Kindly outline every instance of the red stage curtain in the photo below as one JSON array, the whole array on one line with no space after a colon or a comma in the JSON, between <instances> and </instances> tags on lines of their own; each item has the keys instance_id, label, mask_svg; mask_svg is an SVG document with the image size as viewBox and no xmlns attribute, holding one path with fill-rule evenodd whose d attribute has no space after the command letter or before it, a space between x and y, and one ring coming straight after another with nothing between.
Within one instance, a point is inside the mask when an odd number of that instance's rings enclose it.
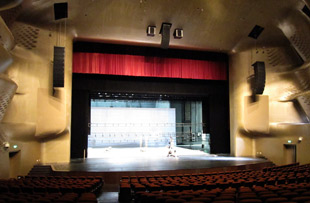
<instances>
[{"instance_id":1,"label":"red stage curtain","mask_svg":"<svg viewBox=\"0 0 310 203\"><path fill-rule=\"evenodd\" d=\"M102 74L113 75L136 76L153 77L176 78L192 79L215 80L227 80L226 62L218 61L195 60L191 59L169 58L134 55L109 54L103 53L85 53L77 52L73 54L73 72L76 73Z\"/></svg>"}]
</instances>

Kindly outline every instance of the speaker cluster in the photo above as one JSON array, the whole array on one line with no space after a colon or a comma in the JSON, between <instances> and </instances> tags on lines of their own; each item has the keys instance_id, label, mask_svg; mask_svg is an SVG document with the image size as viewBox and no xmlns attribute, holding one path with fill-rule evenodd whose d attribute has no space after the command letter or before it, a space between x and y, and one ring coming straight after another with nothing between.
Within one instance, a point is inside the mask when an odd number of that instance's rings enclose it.
<instances>
[{"instance_id":1,"label":"speaker cluster","mask_svg":"<svg viewBox=\"0 0 310 203\"><path fill-rule=\"evenodd\" d=\"M53 69L53 87L64 87L64 71L65 53L65 47L62 47L54 46L54 52Z\"/></svg>"},{"instance_id":2,"label":"speaker cluster","mask_svg":"<svg viewBox=\"0 0 310 203\"><path fill-rule=\"evenodd\" d=\"M255 102L255 99L256 95L260 95L263 94L265 86L266 75L265 70L265 63L261 61L257 61L252 65L254 69L254 74L251 78L251 85L252 95Z\"/></svg>"},{"instance_id":3,"label":"speaker cluster","mask_svg":"<svg viewBox=\"0 0 310 203\"><path fill-rule=\"evenodd\" d=\"M166 49L170 48L169 47L170 37L170 31L172 24L170 23L162 23L162 24L161 28L160 33L162 37L161 42L161 48Z\"/></svg>"},{"instance_id":4,"label":"speaker cluster","mask_svg":"<svg viewBox=\"0 0 310 203\"><path fill-rule=\"evenodd\" d=\"M161 28L159 34L161 34L161 48L166 49L170 48L169 47L170 39L170 32L172 25L171 23L162 23ZM183 33L184 33L182 28L176 28L173 33L173 35L175 39L179 39L183 38ZM150 25L147 28L147 36L154 37L156 34L156 26Z\"/></svg>"}]
</instances>

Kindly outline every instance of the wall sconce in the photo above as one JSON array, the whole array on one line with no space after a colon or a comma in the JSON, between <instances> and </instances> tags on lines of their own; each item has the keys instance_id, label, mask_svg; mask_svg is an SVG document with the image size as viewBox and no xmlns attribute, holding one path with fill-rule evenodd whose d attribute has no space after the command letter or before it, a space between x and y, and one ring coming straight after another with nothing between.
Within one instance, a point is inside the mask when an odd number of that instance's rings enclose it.
<instances>
[{"instance_id":1,"label":"wall sconce","mask_svg":"<svg viewBox=\"0 0 310 203\"><path fill-rule=\"evenodd\" d=\"M298 143L302 142L303 138L304 137L299 137L298 139Z\"/></svg>"},{"instance_id":2,"label":"wall sconce","mask_svg":"<svg viewBox=\"0 0 310 203\"><path fill-rule=\"evenodd\" d=\"M10 148L10 143L8 142L3 142L3 144L2 144L4 149L6 150Z\"/></svg>"},{"instance_id":3,"label":"wall sconce","mask_svg":"<svg viewBox=\"0 0 310 203\"><path fill-rule=\"evenodd\" d=\"M183 29L179 28L176 28L174 32L174 38L179 39L183 38Z\"/></svg>"},{"instance_id":4,"label":"wall sconce","mask_svg":"<svg viewBox=\"0 0 310 203\"><path fill-rule=\"evenodd\" d=\"M156 26L150 26L150 24L147 28L147 36L154 37L156 32Z\"/></svg>"}]
</instances>

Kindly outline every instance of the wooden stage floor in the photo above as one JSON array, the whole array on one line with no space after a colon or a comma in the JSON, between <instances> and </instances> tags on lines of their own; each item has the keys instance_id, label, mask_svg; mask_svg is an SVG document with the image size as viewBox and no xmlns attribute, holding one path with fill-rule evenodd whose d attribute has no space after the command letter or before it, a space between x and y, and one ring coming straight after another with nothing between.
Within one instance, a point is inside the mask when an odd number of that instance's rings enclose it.
<instances>
[{"instance_id":1,"label":"wooden stage floor","mask_svg":"<svg viewBox=\"0 0 310 203\"><path fill-rule=\"evenodd\" d=\"M270 161L260 158L238 157L211 155L200 151L180 148L176 148L176 157L168 157L168 149L163 147L164 148L149 148L145 149L135 148L118 148L96 149L89 149L89 155L97 158L75 159L70 161L70 163L51 163L51 165L55 174L63 175L67 174L74 175L102 175L106 183L118 183L121 176L128 175L128 176L151 175L161 175L193 173L239 170L252 169L259 169L273 165Z\"/></svg>"}]
</instances>

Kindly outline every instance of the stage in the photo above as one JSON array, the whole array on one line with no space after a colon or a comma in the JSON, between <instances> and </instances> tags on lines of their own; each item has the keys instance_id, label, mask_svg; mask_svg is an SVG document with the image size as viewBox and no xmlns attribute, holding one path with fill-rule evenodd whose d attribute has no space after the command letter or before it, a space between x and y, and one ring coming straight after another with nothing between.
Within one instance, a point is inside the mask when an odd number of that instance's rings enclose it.
<instances>
[{"instance_id":1,"label":"stage","mask_svg":"<svg viewBox=\"0 0 310 203\"><path fill-rule=\"evenodd\" d=\"M176 150L175 157L171 156L168 156L168 148L164 147L158 147L156 148L105 148L89 149L89 155L97 158L75 159L70 161L70 163L52 163L51 165L55 174L63 175L67 173L74 175L100 175L104 176L105 181L109 183L117 183L121 176L127 175L131 176L146 175L153 175L189 173L194 173L220 171L238 170L262 168L272 165L270 161L261 158L237 157L213 155L202 152L202 151L186 149L178 147L174 148Z\"/></svg>"}]
</instances>

